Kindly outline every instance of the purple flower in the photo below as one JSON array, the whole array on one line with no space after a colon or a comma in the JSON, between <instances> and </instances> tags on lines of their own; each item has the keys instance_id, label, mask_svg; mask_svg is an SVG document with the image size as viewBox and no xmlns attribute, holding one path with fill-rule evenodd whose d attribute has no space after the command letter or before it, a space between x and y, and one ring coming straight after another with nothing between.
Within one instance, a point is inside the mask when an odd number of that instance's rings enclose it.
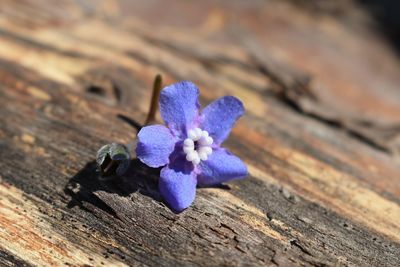
<instances>
[{"instance_id":1,"label":"purple flower","mask_svg":"<svg viewBox=\"0 0 400 267\"><path fill-rule=\"evenodd\" d=\"M138 134L139 142L136 151L138 158L147 165L154 168L164 166L161 171L159 182L159 190L165 201L176 211L180 211L186 208L194 201L197 185L204 186L219 184L237 178L245 177L247 173L247 168L241 160L220 146L228 136L232 127L239 117L243 115L244 109L242 102L233 96L225 96L213 102L201 111L199 111L200 106L198 101L199 90L192 82L182 81L166 87L160 93L160 113L167 126L159 125L153 125L142 128Z\"/></svg>"}]
</instances>

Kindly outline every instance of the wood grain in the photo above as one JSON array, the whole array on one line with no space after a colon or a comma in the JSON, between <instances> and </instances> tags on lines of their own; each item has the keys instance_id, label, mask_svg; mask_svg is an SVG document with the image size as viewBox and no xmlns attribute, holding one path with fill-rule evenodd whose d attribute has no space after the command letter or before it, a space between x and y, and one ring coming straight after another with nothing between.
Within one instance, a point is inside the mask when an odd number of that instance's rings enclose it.
<instances>
[{"instance_id":1,"label":"wood grain","mask_svg":"<svg viewBox=\"0 0 400 267\"><path fill-rule=\"evenodd\" d=\"M19 1L3 0L0 6L0 265L7 266L283 266L400 266L400 178L399 151L400 121L399 62L393 50L379 34L372 29L368 14L353 2L349 6L340 0L336 9L315 9L285 1L230 1L189 3L185 1L100 1ZM99 181L94 160L96 152L103 144L114 142L128 143L134 140L137 130L132 126L144 123L150 101L152 80L157 73L162 73L166 84L182 79L195 81L201 89L201 102L205 104L222 95L235 95L243 100L247 113L237 124L225 146L244 160L249 167L249 177L214 188L198 188L195 203L181 214L174 214L162 201L157 189L158 170L149 169L134 158L126 175L111 181ZM341 5L347 6L338 18L332 10L342 10Z\"/></svg>"}]
</instances>

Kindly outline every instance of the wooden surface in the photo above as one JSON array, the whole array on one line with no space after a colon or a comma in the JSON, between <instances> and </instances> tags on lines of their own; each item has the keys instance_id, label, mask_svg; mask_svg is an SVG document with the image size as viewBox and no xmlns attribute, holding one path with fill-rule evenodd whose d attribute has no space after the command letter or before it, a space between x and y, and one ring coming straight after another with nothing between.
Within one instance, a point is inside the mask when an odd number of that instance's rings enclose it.
<instances>
[{"instance_id":1,"label":"wooden surface","mask_svg":"<svg viewBox=\"0 0 400 267\"><path fill-rule=\"evenodd\" d=\"M369 14L351 1L338 1L330 6L299 5L294 1L138 1L1 0L0 8L0 266L234 266L400 266L400 62L394 50L374 28ZM150 100L152 80L157 73L163 74L166 84L182 79L195 81L201 88L201 102L205 104L220 96L231 94L243 99L247 110L225 145L247 163L250 174L247 179L232 182L219 188L198 188L195 203L181 214L174 214L161 202L157 187L158 170L150 170L134 159L126 176L111 182L99 182L95 169L94 159L97 149L109 142L128 143L134 139L137 130L132 125L144 123Z\"/></svg>"}]
</instances>

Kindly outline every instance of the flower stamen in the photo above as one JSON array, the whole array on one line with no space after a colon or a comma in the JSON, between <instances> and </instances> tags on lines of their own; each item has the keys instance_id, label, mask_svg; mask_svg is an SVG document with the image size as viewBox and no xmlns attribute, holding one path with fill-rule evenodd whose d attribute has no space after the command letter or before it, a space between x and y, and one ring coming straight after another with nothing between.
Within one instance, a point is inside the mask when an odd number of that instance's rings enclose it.
<instances>
[{"instance_id":1,"label":"flower stamen","mask_svg":"<svg viewBox=\"0 0 400 267\"><path fill-rule=\"evenodd\" d=\"M186 155L186 160L191 161L194 165L198 165L202 160L204 161L208 159L208 156L212 154L212 149L211 145L213 144L213 138L209 136L209 132L199 129L201 128L195 128L188 131L188 138L185 139L183 145L183 150Z\"/></svg>"}]
</instances>

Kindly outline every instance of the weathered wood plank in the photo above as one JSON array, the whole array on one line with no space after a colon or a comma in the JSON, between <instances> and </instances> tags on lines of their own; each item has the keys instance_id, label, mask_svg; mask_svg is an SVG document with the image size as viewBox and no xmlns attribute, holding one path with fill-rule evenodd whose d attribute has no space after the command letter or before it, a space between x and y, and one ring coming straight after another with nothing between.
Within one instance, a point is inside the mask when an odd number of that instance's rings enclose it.
<instances>
[{"instance_id":1,"label":"weathered wood plank","mask_svg":"<svg viewBox=\"0 0 400 267\"><path fill-rule=\"evenodd\" d=\"M371 31L360 32L325 14L314 19L305 11L277 1L262 6L256 1L240 12L235 5L223 2L216 7L206 1L198 5L209 11L209 17L201 18L184 2L176 1L187 24L177 23L173 13L165 12L166 25L156 20L159 10L167 10L162 2L151 7L131 1L80 2L60 1L59 6L44 1L4 1L0 6L0 213L0 263L6 266L54 265L148 265L152 266L201 265L364 266L396 266L400 264L400 170L395 142L382 143L379 139L388 128L396 141L400 96L395 89L400 69L390 50ZM195 204L181 214L174 214L162 202L157 189L158 171L149 169L134 159L126 176L112 181L99 181L93 160L100 145L113 141L128 143L134 139L136 130L120 118L124 116L138 124L143 124L151 95L150 88L153 77L160 71L168 83L181 79L192 79L202 87L201 102L206 103L221 95L234 94L243 100L248 112L238 124L226 145L248 163L250 177L221 187L199 189ZM231 34L225 29L238 24L228 18L241 13L241 23L254 33L247 36L255 48L237 40L237 32ZM379 50L366 54L354 52L360 43ZM310 78L297 91L297 72ZM383 64L385 71L378 73L368 59ZM368 139L375 130L378 142ZM134 19L130 16L132 9L139 13ZM308 57L317 49L319 57ZM357 27L366 27L362 19Z\"/></svg>"}]
</instances>

